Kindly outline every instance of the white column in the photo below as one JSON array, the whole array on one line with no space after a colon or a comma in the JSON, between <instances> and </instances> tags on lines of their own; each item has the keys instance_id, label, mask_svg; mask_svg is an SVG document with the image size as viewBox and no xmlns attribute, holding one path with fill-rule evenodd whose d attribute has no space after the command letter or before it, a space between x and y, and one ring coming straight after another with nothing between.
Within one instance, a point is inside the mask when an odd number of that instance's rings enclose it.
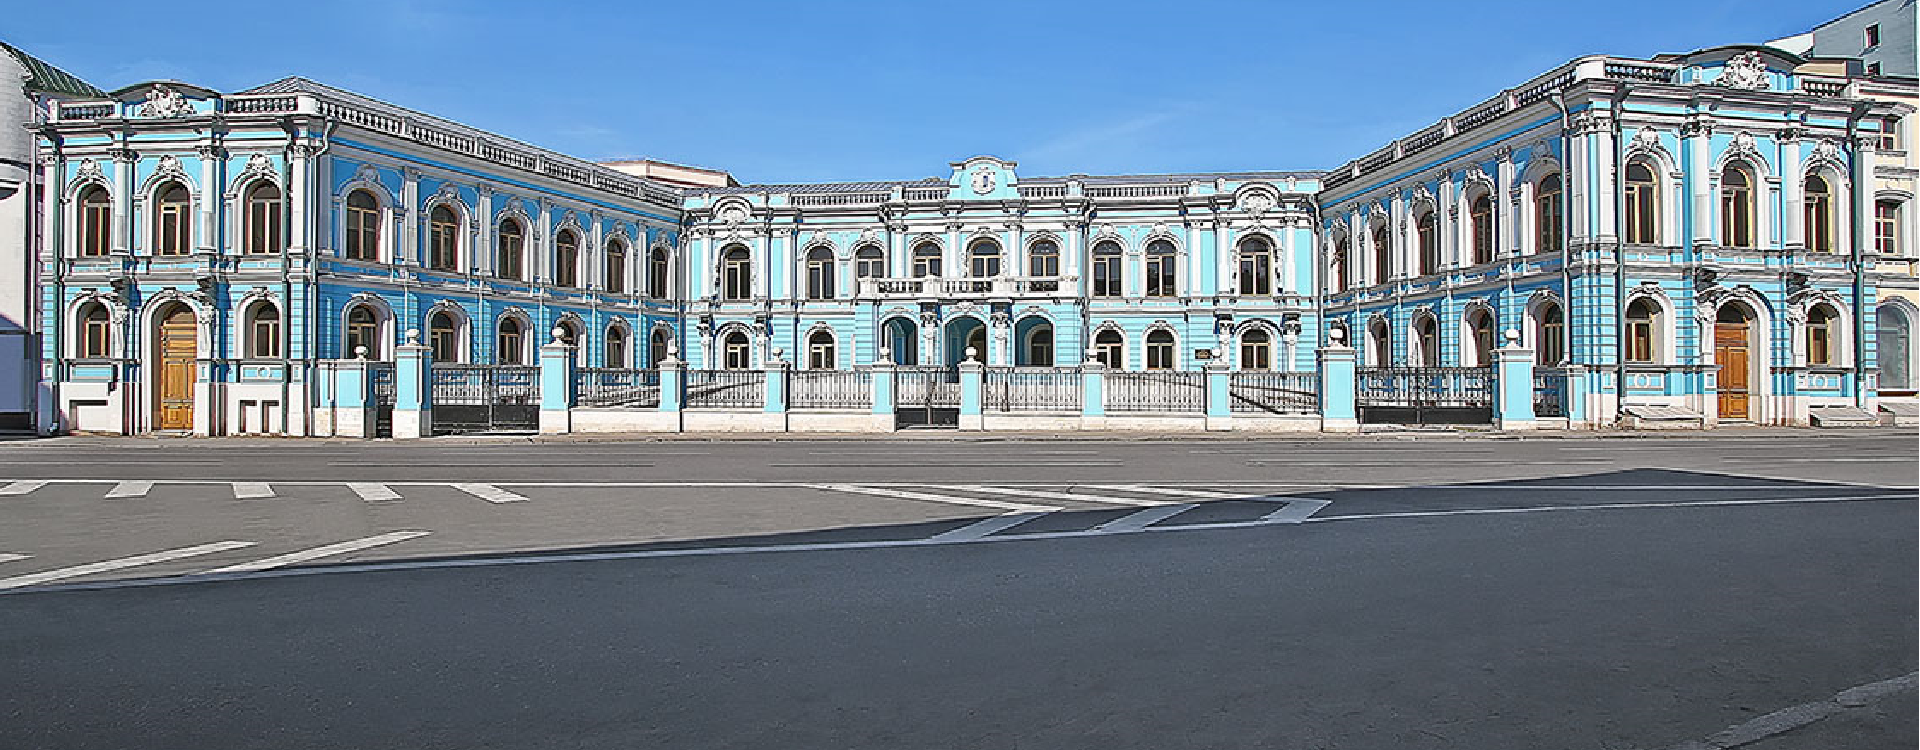
<instances>
[{"instance_id":1,"label":"white column","mask_svg":"<svg viewBox=\"0 0 1920 750\"><path fill-rule=\"evenodd\" d=\"M131 254L133 192L132 177L137 157L131 150L117 149L111 152L113 175L113 191L115 197L112 210L113 227L112 252Z\"/></svg>"},{"instance_id":2,"label":"white column","mask_svg":"<svg viewBox=\"0 0 1920 750\"><path fill-rule=\"evenodd\" d=\"M478 187L475 214L471 231L473 254L471 261L467 266L475 273L486 274L491 271L493 264L492 248L494 233L492 200L493 192L491 187L483 184Z\"/></svg>"},{"instance_id":3,"label":"white column","mask_svg":"<svg viewBox=\"0 0 1920 750\"><path fill-rule=\"evenodd\" d=\"M1615 151L1614 134L1609 126L1597 128L1592 137L1594 161L1595 167L1591 171L1596 199L1597 220L1591 224L1595 242L1610 243L1621 233L1615 214L1617 182L1620 166L1614 163ZM1586 184L1588 180L1582 179L1580 184Z\"/></svg>"},{"instance_id":4,"label":"white column","mask_svg":"<svg viewBox=\"0 0 1920 750\"><path fill-rule=\"evenodd\" d=\"M1710 123L1703 121L1687 122L1683 127L1686 168L1685 177L1689 199L1692 203L1691 218L1692 222L1691 233L1694 243L1698 245L1709 245L1714 242L1716 227L1710 168L1709 138L1711 131Z\"/></svg>"},{"instance_id":5,"label":"white column","mask_svg":"<svg viewBox=\"0 0 1920 750\"><path fill-rule=\"evenodd\" d=\"M1514 192L1517 175L1510 148L1501 148L1496 167L1496 185L1492 203L1498 214L1496 218L1497 257L1512 257L1520 254L1524 227L1518 217L1515 204L1518 197Z\"/></svg>"},{"instance_id":6,"label":"white column","mask_svg":"<svg viewBox=\"0 0 1920 750\"><path fill-rule=\"evenodd\" d=\"M1460 244L1457 236L1461 222L1459 220L1459 207L1456 202L1453 175L1450 170L1440 176L1436 209L1436 218L1439 223L1436 232L1436 240L1441 243L1440 252L1440 268L1452 268L1461 266L1458 255Z\"/></svg>"},{"instance_id":7,"label":"white column","mask_svg":"<svg viewBox=\"0 0 1920 750\"><path fill-rule=\"evenodd\" d=\"M223 199L224 187L220 179L220 170L222 149L216 145L201 145L197 150L201 168L200 191L197 202L198 206L196 234L198 238L197 248L203 252L216 252L217 226L215 222L215 208Z\"/></svg>"},{"instance_id":8,"label":"white column","mask_svg":"<svg viewBox=\"0 0 1920 750\"><path fill-rule=\"evenodd\" d=\"M770 233L763 233L755 237L752 244L753 262L752 284L755 299L771 298L770 290L771 246L773 239Z\"/></svg>"},{"instance_id":9,"label":"white column","mask_svg":"<svg viewBox=\"0 0 1920 750\"><path fill-rule=\"evenodd\" d=\"M1184 294L1195 297L1201 293L1202 275L1202 254L1196 242L1197 233L1191 221L1182 221L1182 232L1181 263L1188 277L1182 289Z\"/></svg>"},{"instance_id":10,"label":"white column","mask_svg":"<svg viewBox=\"0 0 1920 750\"><path fill-rule=\"evenodd\" d=\"M1233 242L1233 233L1231 227L1225 222L1216 217L1215 221L1216 259L1218 286L1217 294L1237 294L1239 289L1237 282L1237 255Z\"/></svg>"},{"instance_id":11,"label":"white column","mask_svg":"<svg viewBox=\"0 0 1920 750\"><path fill-rule=\"evenodd\" d=\"M396 207L399 220L399 230L393 250L395 262L409 262L417 266L426 266L418 229L420 217L419 190L420 171L410 167L404 170L400 201L400 205Z\"/></svg>"},{"instance_id":12,"label":"white column","mask_svg":"<svg viewBox=\"0 0 1920 750\"><path fill-rule=\"evenodd\" d=\"M303 255L311 248L310 215L308 204L312 197L311 179L312 175L311 160L313 147L300 143L291 148L290 183L286 188L285 196L291 217L289 231L290 236L286 238L289 253L293 255Z\"/></svg>"},{"instance_id":13,"label":"white column","mask_svg":"<svg viewBox=\"0 0 1920 750\"><path fill-rule=\"evenodd\" d=\"M1806 247L1806 233L1804 225L1803 205L1804 184L1800 178L1802 163L1802 155L1798 130L1788 129L1780 132L1780 175L1783 195L1782 236L1783 247L1790 249L1800 249ZM1870 219L1867 226L1872 226Z\"/></svg>"},{"instance_id":14,"label":"white column","mask_svg":"<svg viewBox=\"0 0 1920 750\"><path fill-rule=\"evenodd\" d=\"M1392 198L1390 206L1390 220L1389 235L1393 243L1391 254L1394 264L1394 269L1389 269L1388 278L1403 278L1411 275L1408 249L1412 243L1408 235L1412 230L1407 219L1408 214L1406 196L1402 193L1396 192Z\"/></svg>"}]
</instances>

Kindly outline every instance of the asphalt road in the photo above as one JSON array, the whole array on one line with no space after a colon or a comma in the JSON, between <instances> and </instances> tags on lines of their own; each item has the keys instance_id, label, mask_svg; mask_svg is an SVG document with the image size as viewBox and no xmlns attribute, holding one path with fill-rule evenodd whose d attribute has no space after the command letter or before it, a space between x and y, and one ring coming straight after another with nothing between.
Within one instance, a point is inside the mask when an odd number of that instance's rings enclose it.
<instances>
[{"instance_id":1,"label":"asphalt road","mask_svg":"<svg viewBox=\"0 0 1920 750\"><path fill-rule=\"evenodd\" d=\"M1092 443L664 443L573 446L614 453L589 467L456 466L453 454L491 446L406 446L417 467L331 467L340 446L210 443L150 448L152 464L84 464L113 446L4 446L0 467L0 550L33 555L0 563L0 576L27 576L226 540L253 546L15 586L0 595L0 748L961 747L1674 748L1740 729L1755 748L1915 746L1912 684L1794 723L1844 690L1913 674L1917 660L1915 444L1899 435L1788 440ZM425 535L249 572L203 575L339 541L409 530ZM785 464L837 450L892 456L824 478ZM1091 466L972 465L1072 449ZM493 453L575 461L561 446L502 445ZM387 486L396 497L370 500L346 483ZM572 484L516 476L561 470ZM698 446L707 457L658 456Z\"/></svg>"}]
</instances>

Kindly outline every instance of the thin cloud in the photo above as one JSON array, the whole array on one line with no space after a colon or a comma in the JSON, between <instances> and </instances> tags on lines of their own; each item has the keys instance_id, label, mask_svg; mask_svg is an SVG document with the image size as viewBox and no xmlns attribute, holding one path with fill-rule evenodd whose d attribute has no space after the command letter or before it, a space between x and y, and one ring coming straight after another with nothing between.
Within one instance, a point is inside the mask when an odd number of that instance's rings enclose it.
<instances>
[{"instance_id":1,"label":"thin cloud","mask_svg":"<svg viewBox=\"0 0 1920 750\"><path fill-rule=\"evenodd\" d=\"M1136 162L1150 150L1165 126L1182 119L1194 108L1190 105L1178 105L1173 107L1070 131L1025 150L1019 158L1032 163L1081 164L1107 164Z\"/></svg>"}]
</instances>

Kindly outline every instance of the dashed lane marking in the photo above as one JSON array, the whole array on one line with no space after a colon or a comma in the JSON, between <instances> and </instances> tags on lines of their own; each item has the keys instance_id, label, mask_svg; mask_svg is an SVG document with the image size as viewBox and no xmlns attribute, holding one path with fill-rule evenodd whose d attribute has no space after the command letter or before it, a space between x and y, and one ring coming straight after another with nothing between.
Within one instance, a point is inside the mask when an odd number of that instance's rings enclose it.
<instances>
[{"instance_id":1,"label":"dashed lane marking","mask_svg":"<svg viewBox=\"0 0 1920 750\"><path fill-rule=\"evenodd\" d=\"M1088 531L1098 533L1126 533L1142 530L1160 521L1167 519L1198 506L1198 504L1185 504L1169 505L1143 510L1094 527Z\"/></svg>"},{"instance_id":2,"label":"dashed lane marking","mask_svg":"<svg viewBox=\"0 0 1920 750\"><path fill-rule=\"evenodd\" d=\"M209 574L226 573L253 572L306 562L323 558L395 543L429 535L428 531L399 531L317 547L239 564L204 571Z\"/></svg>"},{"instance_id":3,"label":"dashed lane marking","mask_svg":"<svg viewBox=\"0 0 1920 750\"><path fill-rule=\"evenodd\" d=\"M49 483L45 481L14 481L0 488L0 495L24 495L33 492Z\"/></svg>"},{"instance_id":4,"label":"dashed lane marking","mask_svg":"<svg viewBox=\"0 0 1920 750\"><path fill-rule=\"evenodd\" d=\"M1139 507L1155 507L1170 504L1170 501L1166 501L1088 494L1058 492L1020 488L1000 487L972 485L943 485L939 487L955 490L1005 495L1038 499L1079 501Z\"/></svg>"},{"instance_id":5,"label":"dashed lane marking","mask_svg":"<svg viewBox=\"0 0 1920 750\"><path fill-rule=\"evenodd\" d=\"M30 586L48 582L210 554L254 546L255 542L237 541L224 541L97 562L0 579L0 590Z\"/></svg>"},{"instance_id":6,"label":"dashed lane marking","mask_svg":"<svg viewBox=\"0 0 1920 750\"><path fill-rule=\"evenodd\" d=\"M15 553L0 553L0 563L12 562L20 560L28 559L30 555Z\"/></svg>"},{"instance_id":7,"label":"dashed lane marking","mask_svg":"<svg viewBox=\"0 0 1920 750\"><path fill-rule=\"evenodd\" d=\"M150 481L123 481L116 484L104 497L110 499L144 497L148 495L154 483Z\"/></svg>"},{"instance_id":8,"label":"dashed lane marking","mask_svg":"<svg viewBox=\"0 0 1920 750\"><path fill-rule=\"evenodd\" d=\"M491 484L473 483L456 483L449 486L464 492L496 504L522 502L528 500L525 496L508 491Z\"/></svg>"},{"instance_id":9,"label":"dashed lane marking","mask_svg":"<svg viewBox=\"0 0 1920 750\"><path fill-rule=\"evenodd\" d=\"M384 484L374 483L347 483L347 487L357 494L361 499L370 502L391 501L401 499L400 495Z\"/></svg>"},{"instance_id":10,"label":"dashed lane marking","mask_svg":"<svg viewBox=\"0 0 1920 750\"><path fill-rule=\"evenodd\" d=\"M952 495L946 495L886 488L841 484L807 485L817 489L948 504L990 508L1009 512L1028 513L1042 513L1062 510L1058 507L1000 501Z\"/></svg>"},{"instance_id":11,"label":"dashed lane marking","mask_svg":"<svg viewBox=\"0 0 1920 750\"><path fill-rule=\"evenodd\" d=\"M232 487L235 499L251 499L275 497L275 493L270 484L254 482L233 482Z\"/></svg>"},{"instance_id":12,"label":"dashed lane marking","mask_svg":"<svg viewBox=\"0 0 1920 750\"><path fill-rule=\"evenodd\" d=\"M994 534L1043 516L1048 513L1009 513L987 519L929 537L927 541L946 543L970 541Z\"/></svg>"}]
</instances>

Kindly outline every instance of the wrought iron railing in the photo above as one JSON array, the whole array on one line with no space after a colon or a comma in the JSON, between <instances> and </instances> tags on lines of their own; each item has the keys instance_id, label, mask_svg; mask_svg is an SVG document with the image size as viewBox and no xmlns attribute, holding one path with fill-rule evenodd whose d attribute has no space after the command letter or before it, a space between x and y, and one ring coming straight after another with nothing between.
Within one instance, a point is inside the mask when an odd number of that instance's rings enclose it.
<instances>
[{"instance_id":1,"label":"wrought iron railing","mask_svg":"<svg viewBox=\"0 0 1920 750\"><path fill-rule=\"evenodd\" d=\"M789 373L789 403L792 409L865 409L872 405L872 372L864 368L849 370L800 370Z\"/></svg>"},{"instance_id":2,"label":"wrought iron railing","mask_svg":"<svg viewBox=\"0 0 1920 750\"><path fill-rule=\"evenodd\" d=\"M765 371L754 369L737 369L733 370L687 370L686 399L686 408L715 408L726 409L759 408L764 405L765 391Z\"/></svg>"},{"instance_id":3,"label":"wrought iron railing","mask_svg":"<svg viewBox=\"0 0 1920 750\"><path fill-rule=\"evenodd\" d=\"M1159 412L1168 413L1203 412L1205 403L1205 373L1200 371L1153 370L1145 371L1129 371L1109 370L1104 376L1105 407L1108 412Z\"/></svg>"},{"instance_id":4,"label":"wrought iron railing","mask_svg":"<svg viewBox=\"0 0 1920 750\"><path fill-rule=\"evenodd\" d=\"M1534 367L1532 376L1534 412L1536 417L1567 417L1568 372L1563 368Z\"/></svg>"},{"instance_id":5,"label":"wrought iron railing","mask_svg":"<svg viewBox=\"0 0 1920 750\"><path fill-rule=\"evenodd\" d=\"M539 370L538 366L469 364L436 364L431 369L432 404L437 405L522 405L537 404L539 399Z\"/></svg>"},{"instance_id":6,"label":"wrought iron railing","mask_svg":"<svg viewBox=\"0 0 1920 750\"><path fill-rule=\"evenodd\" d=\"M1022 367L1016 368L988 368L983 382L985 410L1002 412L1043 411L1076 412L1081 410L1084 390L1082 372L1077 368Z\"/></svg>"},{"instance_id":7,"label":"wrought iron railing","mask_svg":"<svg viewBox=\"0 0 1920 750\"><path fill-rule=\"evenodd\" d=\"M1229 373L1229 400L1231 411L1236 413L1267 414L1301 414L1316 413L1319 409L1317 372L1282 372L1245 371Z\"/></svg>"},{"instance_id":8,"label":"wrought iron railing","mask_svg":"<svg viewBox=\"0 0 1920 750\"><path fill-rule=\"evenodd\" d=\"M1492 369L1487 367L1394 367L1359 370L1357 400L1364 405L1416 405L1446 407L1488 407L1492 400Z\"/></svg>"},{"instance_id":9,"label":"wrought iron railing","mask_svg":"<svg viewBox=\"0 0 1920 750\"><path fill-rule=\"evenodd\" d=\"M576 368L574 375L575 399L576 406L591 408L658 408L661 397L661 380L659 371L654 369L612 368Z\"/></svg>"},{"instance_id":10,"label":"wrought iron railing","mask_svg":"<svg viewBox=\"0 0 1920 750\"><path fill-rule=\"evenodd\" d=\"M367 371L371 384L373 400L376 407L391 407L395 403L396 371L393 363L377 362L368 365Z\"/></svg>"}]
</instances>

